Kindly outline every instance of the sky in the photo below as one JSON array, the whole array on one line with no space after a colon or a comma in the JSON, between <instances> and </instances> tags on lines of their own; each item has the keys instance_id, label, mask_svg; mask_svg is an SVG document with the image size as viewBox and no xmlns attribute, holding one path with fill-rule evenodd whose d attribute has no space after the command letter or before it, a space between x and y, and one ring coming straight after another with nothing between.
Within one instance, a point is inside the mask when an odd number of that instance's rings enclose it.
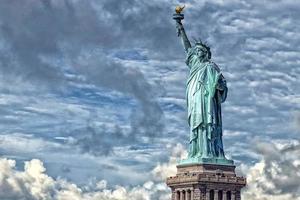
<instances>
[{"instance_id":1,"label":"sky","mask_svg":"<svg viewBox=\"0 0 300 200\"><path fill-rule=\"evenodd\" d=\"M188 71L185 61L185 52L176 32L175 23L172 17L176 5L186 5L184 24L188 36L191 40L199 38L211 47L212 59L221 69L229 88L227 101L222 104L223 124L223 139L227 158L234 159L238 174L247 177L248 186L243 190L242 198L246 200L300 200L300 58L300 30L299 17L300 3L295 0L263 0L259 1L225 0L81 0L1 0L0 6L0 199L7 200L163 200L170 199L170 191L164 183L167 177L176 174L176 161L186 156L189 134L186 109L185 88Z\"/></svg>"}]
</instances>

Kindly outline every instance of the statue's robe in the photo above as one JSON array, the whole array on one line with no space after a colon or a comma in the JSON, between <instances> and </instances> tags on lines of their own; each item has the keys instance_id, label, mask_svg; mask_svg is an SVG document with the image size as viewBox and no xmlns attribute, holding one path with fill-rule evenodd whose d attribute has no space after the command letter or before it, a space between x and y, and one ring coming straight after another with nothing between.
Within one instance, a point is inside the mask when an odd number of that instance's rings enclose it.
<instances>
[{"instance_id":1,"label":"statue's robe","mask_svg":"<svg viewBox=\"0 0 300 200\"><path fill-rule=\"evenodd\" d=\"M187 83L187 88L186 93L188 113L188 120L190 128L189 158L199 157L204 158L224 158L224 155L222 139L221 103L225 101L227 94L226 82L217 65L209 60L201 60L193 51L191 47L188 51L186 63L190 69L189 77Z\"/></svg>"}]
</instances>

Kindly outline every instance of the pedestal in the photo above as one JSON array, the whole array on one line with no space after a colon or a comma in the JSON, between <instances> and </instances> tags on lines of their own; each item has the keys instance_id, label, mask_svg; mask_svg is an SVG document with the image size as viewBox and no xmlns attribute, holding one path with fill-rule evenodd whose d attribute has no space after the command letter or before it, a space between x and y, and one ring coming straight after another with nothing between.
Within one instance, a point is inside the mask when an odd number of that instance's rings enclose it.
<instances>
[{"instance_id":1,"label":"pedestal","mask_svg":"<svg viewBox=\"0 0 300 200\"><path fill-rule=\"evenodd\" d=\"M235 172L235 165L204 164L185 164L183 165L181 164L177 166L177 172L176 176L169 177L166 182L172 191L172 200L179 200L185 195L185 200L240 200L240 192L242 188L246 185L246 178L237 176Z\"/></svg>"}]
</instances>

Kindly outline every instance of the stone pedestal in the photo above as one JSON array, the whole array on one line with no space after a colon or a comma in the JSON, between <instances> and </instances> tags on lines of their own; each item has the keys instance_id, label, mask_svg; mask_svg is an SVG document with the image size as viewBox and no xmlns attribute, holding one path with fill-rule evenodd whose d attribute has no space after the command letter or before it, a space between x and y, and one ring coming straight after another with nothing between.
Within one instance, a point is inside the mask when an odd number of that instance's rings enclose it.
<instances>
[{"instance_id":1,"label":"stone pedestal","mask_svg":"<svg viewBox=\"0 0 300 200\"><path fill-rule=\"evenodd\" d=\"M233 165L202 164L189 164L184 165L177 165L177 172L176 176L170 177L166 180L167 185L171 188L172 192L172 200L241 200L240 190L246 185L246 178L242 177L238 177L235 172L235 166Z\"/></svg>"}]
</instances>

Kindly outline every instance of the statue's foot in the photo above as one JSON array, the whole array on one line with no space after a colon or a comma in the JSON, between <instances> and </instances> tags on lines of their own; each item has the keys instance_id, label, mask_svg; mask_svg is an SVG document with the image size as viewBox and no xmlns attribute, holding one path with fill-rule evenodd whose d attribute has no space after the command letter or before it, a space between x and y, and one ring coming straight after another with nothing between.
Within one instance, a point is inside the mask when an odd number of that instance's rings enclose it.
<instances>
[{"instance_id":1,"label":"statue's foot","mask_svg":"<svg viewBox=\"0 0 300 200\"><path fill-rule=\"evenodd\" d=\"M206 154L204 154L199 157L204 158L206 159L211 157L210 156Z\"/></svg>"},{"instance_id":2,"label":"statue's foot","mask_svg":"<svg viewBox=\"0 0 300 200\"><path fill-rule=\"evenodd\" d=\"M197 153L195 157L200 158L202 157L202 153Z\"/></svg>"}]
</instances>

